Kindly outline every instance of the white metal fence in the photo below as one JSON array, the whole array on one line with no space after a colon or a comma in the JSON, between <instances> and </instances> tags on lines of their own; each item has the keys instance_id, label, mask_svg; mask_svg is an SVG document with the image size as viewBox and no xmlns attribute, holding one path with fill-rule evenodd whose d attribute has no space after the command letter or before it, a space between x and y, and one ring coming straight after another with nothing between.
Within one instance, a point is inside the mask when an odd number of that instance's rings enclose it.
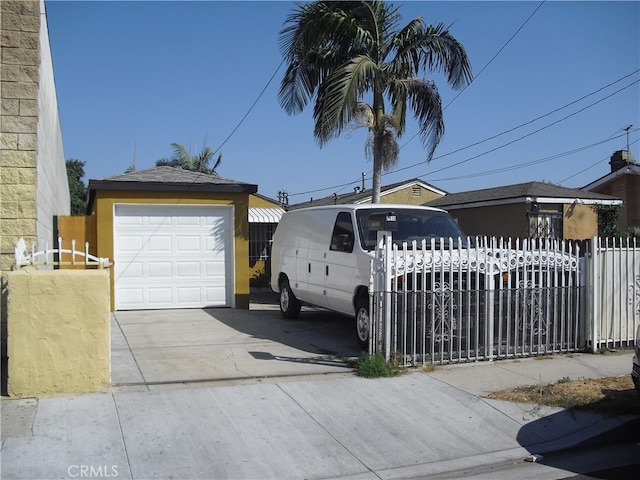
<instances>
[{"instance_id":1,"label":"white metal fence","mask_svg":"<svg viewBox=\"0 0 640 480\"><path fill-rule=\"evenodd\" d=\"M588 292L587 315L588 340L593 351L603 348L613 348L634 345L635 332L640 318L640 247L634 239L604 239L595 238L591 241L586 263Z\"/></svg>"},{"instance_id":2,"label":"white metal fence","mask_svg":"<svg viewBox=\"0 0 640 480\"><path fill-rule=\"evenodd\" d=\"M49 248L48 242L43 250L36 251L35 245L31 245L31 253L27 252L26 244L23 238L19 239L14 250L15 261L14 268L18 269L24 266L47 267L72 266L96 267L99 269L108 268L112 266L110 259L106 258L102 258L89 254L89 246L88 242L84 244L85 250L76 250L76 244L75 240L70 241L71 249L66 249L62 247L62 238L58 236L58 248Z\"/></svg>"},{"instance_id":3,"label":"white metal fence","mask_svg":"<svg viewBox=\"0 0 640 480\"><path fill-rule=\"evenodd\" d=\"M456 239L434 239L428 242L394 245L388 232L380 232L375 258L372 263L371 292L371 353L379 353L407 365L474 361L573 351L584 347L586 334L580 320L580 306L583 294L580 279L580 249L573 244L550 240Z\"/></svg>"}]
</instances>

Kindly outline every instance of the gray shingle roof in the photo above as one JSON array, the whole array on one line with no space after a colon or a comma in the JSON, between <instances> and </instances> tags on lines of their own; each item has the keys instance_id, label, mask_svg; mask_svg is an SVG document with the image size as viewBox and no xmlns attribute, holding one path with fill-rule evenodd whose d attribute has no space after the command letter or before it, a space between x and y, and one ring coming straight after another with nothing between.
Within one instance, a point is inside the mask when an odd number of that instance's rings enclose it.
<instances>
[{"instance_id":1,"label":"gray shingle roof","mask_svg":"<svg viewBox=\"0 0 640 480\"><path fill-rule=\"evenodd\" d=\"M526 183L505 186L457 193L447 195L429 202L425 205L440 207L469 204L481 202L514 200L521 199L525 201L527 197L534 198L566 198L569 203L577 199L600 201L620 200L615 197L581 190L564 187L547 183L534 181Z\"/></svg>"},{"instance_id":2,"label":"gray shingle roof","mask_svg":"<svg viewBox=\"0 0 640 480\"><path fill-rule=\"evenodd\" d=\"M160 166L152 168L89 181L89 190L109 190L120 189L143 190L175 190L180 191L187 190L221 192L235 192L256 193L257 185L250 184L203 173L185 170L169 166Z\"/></svg>"}]
</instances>

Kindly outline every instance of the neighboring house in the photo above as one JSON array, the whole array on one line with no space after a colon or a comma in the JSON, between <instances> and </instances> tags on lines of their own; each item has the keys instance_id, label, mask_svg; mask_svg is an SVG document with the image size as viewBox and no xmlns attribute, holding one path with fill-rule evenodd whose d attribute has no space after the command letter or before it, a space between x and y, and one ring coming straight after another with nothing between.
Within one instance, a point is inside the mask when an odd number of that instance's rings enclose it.
<instances>
[{"instance_id":1,"label":"neighboring house","mask_svg":"<svg viewBox=\"0 0 640 480\"><path fill-rule=\"evenodd\" d=\"M2 33L0 37L0 89L1 93L0 174L0 265L2 289L1 301L2 333L2 357L6 357L6 304L7 300L6 279L14 260L14 247L21 236L29 247L34 243L39 250L47 243L53 248L54 216L69 214L70 200L47 25L44 1L2 0L0 6Z\"/></svg>"},{"instance_id":2,"label":"neighboring house","mask_svg":"<svg viewBox=\"0 0 640 480\"><path fill-rule=\"evenodd\" d=\"M262 195L255 193L249 196L249 265L251 278L255 279L269 273L269 267L268 260L270 256L271 243L276 227L285 211L277 201Z\"/></svg>"},{"instance_id":3,"label":"neighboring house","mask_svg":"<svg viewBox=\"0 0 640 480\"><path fill-rule=\"evenodd\" d=\"M250 195L257 192L256 185L166 166L162 166L101 179L89 181L87 213L96 216L97 256L114 259L113 274L111 278L112 308L116 310L181 308L195 308L217 306L249 308L249 215Z\"/></svg>"},{"instance_id":4,"label":"neighboring house","mask_svg":"<svg viewBox=\"0 0 640 480\"><path fill-rule=\"evenodd\" d=\"M627 150L615 151L610 160L611 171L606 175L583 187L582 190L615 196L622 199L624 203L618 225L621 232L625 233L632 227L640 228L640 166L635 160L631 152Z\"/></svg>"},{"instance_id":5,"label":"neighboring house","mask_svg":"<svg viewBox=\"0 0 640 480\"><path fill-rule=\"evenodd\" d=\"M393 204L421 205L432 200L446 195L446 192L418 179L413 179L381 187L380 203ZM316 199L310 199L309 201L291 205L289 209L296 209L305 207L331 205L338 204L360 204L371 203L372 195L372 189L366 189L356 188L355 191L343 194L334 194L327 197Z\"/></svg>"},{"instance_id":6,"label":"neighboring house","mask_svg":"<svg viewBox=\"0 0 640 480\"><path fill-rule=\"evenodd\" d=\"M457 221L466 235L473 236L524 237L582 240L598 235L598 220L595 205L620 205L623 201L616 197L539 182L530 182L521 184L450 194L430 202L426 205L446 209Z\"/></svg>"}]
</instances>

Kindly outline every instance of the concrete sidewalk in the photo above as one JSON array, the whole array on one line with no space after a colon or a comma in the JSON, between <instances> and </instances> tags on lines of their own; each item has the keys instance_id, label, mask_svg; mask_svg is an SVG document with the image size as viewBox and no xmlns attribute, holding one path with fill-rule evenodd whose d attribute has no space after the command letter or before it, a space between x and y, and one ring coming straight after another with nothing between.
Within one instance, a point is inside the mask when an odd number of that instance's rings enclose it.
<instances>
[{"instance_id":1,"label":"concrete sidewalk","mask_svg":"<svg viewBox=\"0 0 640 480\"><path fill-rule=\"evenodd\" d=\"M394 378L369 380L351 376L315 376L313 380L264 382L256 379L251 385L203 386L199 383L140 391L116 390L107 393L22 400L2 399L2 479L56 478L213 479L392 478L425 477L487 465L519 462L531 453L542 453L576 444L620 425L630 418L607 418L597 415L485 399L482 394L509 386L570 379L592 378L630 374L631 352L608 355L573 354L550 357L546 360L528 359L441 367L430 373L414 373Z\"/></svg>"}]
</instances>

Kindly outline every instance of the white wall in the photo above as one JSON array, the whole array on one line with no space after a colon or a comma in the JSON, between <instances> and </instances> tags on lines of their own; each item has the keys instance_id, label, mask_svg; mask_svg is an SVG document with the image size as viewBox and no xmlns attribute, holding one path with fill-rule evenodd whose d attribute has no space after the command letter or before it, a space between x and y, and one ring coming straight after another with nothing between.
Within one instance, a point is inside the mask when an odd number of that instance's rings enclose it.
<instances>
[{"instance_id":1,"label":"white wall","mask_svg":"<svg viewBox=\"0 0 640 480\"><path fill-rule=\"evenodd\" d=\"M37 173L37 218L36 233L40 246L47 242L52 245L54 232L53 227L53 215L70 215L70 199L65 160L52 61L46 17L44 0L40 0L41 8L40 37L40 64L39 71L40 79L38 93L38 124L37 128L38 150Z\"/></svg>"}]
</instances>

